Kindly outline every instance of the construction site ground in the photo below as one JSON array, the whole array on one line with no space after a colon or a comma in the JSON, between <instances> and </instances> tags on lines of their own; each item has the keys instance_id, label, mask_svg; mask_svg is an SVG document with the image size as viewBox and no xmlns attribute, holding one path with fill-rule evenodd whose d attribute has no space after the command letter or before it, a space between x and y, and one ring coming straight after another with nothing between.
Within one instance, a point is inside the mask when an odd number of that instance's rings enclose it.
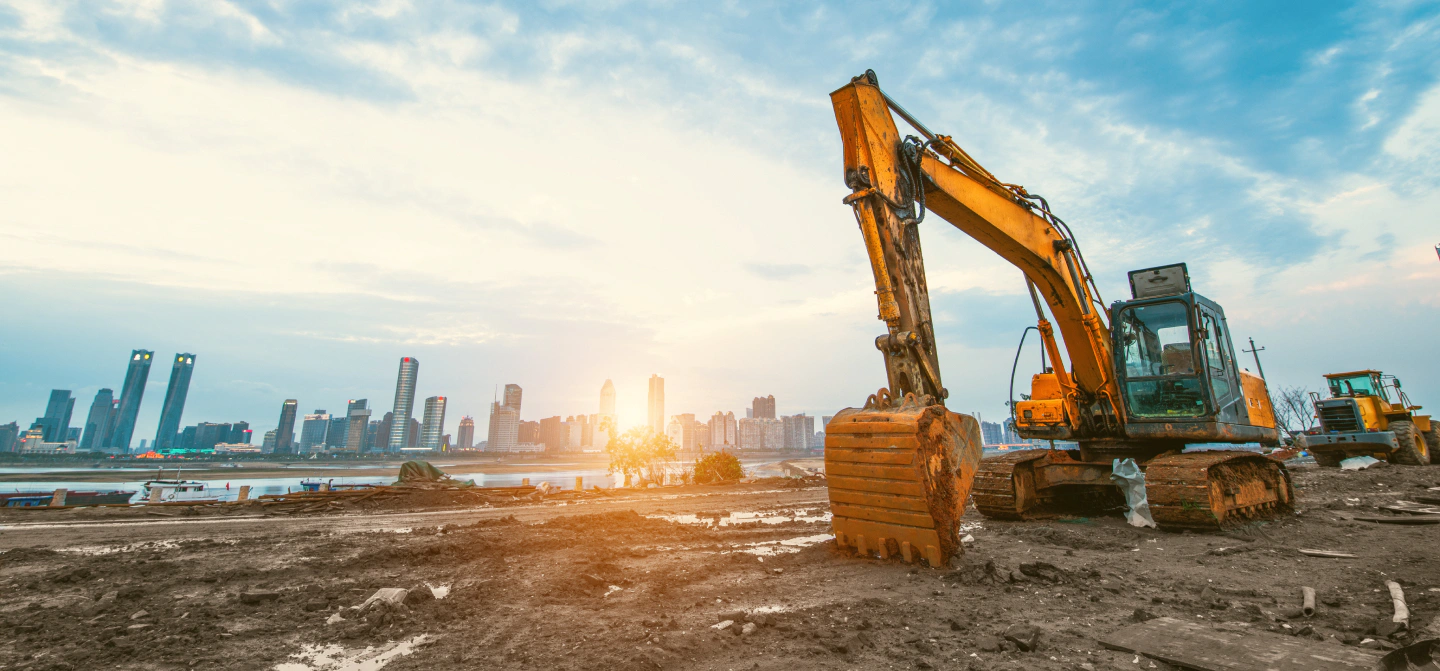
<instances>
[{"instance_id":1,"label":"construction site ground","mask_svg":"<svg viewBox=\"0 0 1440 671\"><path fill-rule=\"evenodd\" d=\"M1098 638L1150 617L1175 617L1236 631L1267 631L1383 650L1404 639L1383 636L1392 609L1384 581L1403 584L1417 631L1440 615L1440 527L1379 524L1349 519L1440 485L1440 468L1380 466L1357 472L1304 466L1293 469L1300 506L1296 515L1221 533L1174 533L1128 526L1120 515L1011 524L966 514L967 553L942 570L844 555L830 541L824 485L778 479L729 486L650 489L564 501L530 500L455 506L397 499L386 508L288 515L241 511L232 515L126 515L86 509L12 512L0 516L0 669L579 669L612 668L781 669L813 668L1164 669L1163 663L1104 648ZM403 604L356 609L380 588L408 589ZM1314 587L1321 603L1313 618L1298 614L1302 586ZM1300 548L1352 553L1354 558L1307 558Z\"/></svg>"}]
</instances>

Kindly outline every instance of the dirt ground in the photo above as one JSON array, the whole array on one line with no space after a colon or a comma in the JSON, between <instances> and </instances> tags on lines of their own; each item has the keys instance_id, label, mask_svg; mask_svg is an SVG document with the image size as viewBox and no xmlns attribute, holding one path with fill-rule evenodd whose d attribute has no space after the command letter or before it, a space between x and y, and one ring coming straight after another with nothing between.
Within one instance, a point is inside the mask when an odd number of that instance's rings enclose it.
<instances>
[{"instance_id":1,"label":"dirt ground","mask_svg":"<svg viewBox=\"0 0 1440 671\"><path fill-rule=\"evenodd\" d=\"M1440 526L1385 525L1346 519L1440 484L1440 468L1380 466L1359 472L1293 467L1300 508L1294 516L1216 534L1174 533L1129 527L1120 516L1013 523L989 521L967 512L968 552L949 569L932 569L844 555L829 541L825 489L768 482L708 489L652 490L593 501L275 517L111 520L58 511L0 518L0 669L428 669L613 668L792 669L803 668L1166 669L1165 664L1105 649L1096 638L1149 617L1171 616L1236 630L1268 631L1381 649L1403 643L1410 634L1379 635L1391 613L1384 580L1403 584L1418 630L1440 616ZM355 609L379 588L409 589L403 604ZM1313 619L1298 615L1301 586L1315 587L1321 604ZM1354 553L1354 560L1302 557L1300 547ZM1039 640L1028 652L1004 637L1007 632L1019 641Z\"/></svg>"}]
</instances>

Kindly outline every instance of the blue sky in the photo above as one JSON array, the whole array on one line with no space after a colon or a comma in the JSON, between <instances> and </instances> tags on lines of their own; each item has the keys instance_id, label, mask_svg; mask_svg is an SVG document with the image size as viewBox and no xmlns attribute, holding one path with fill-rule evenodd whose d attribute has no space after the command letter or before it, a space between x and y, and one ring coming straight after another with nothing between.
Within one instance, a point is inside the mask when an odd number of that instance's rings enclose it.
<instances>
[{"instance_id":1,"label":"blue sky","mask_svg":"<svg viewBox=\"0 0 1440 671\"><path fill-rule=\"evenodd\" d=\"M1317 386L1322 372L1375 366L1401 375L1416 400L1440 408L1440 369L1432 336L1440 327L1440 224L1440 6L1435 3L979 3L798 4L573 2L0 2L0 286L11 316L0 340L0 423L40 415L50 388L73 388L82 408L102 385L118 389L131 348L198 354L185 422L249 420L259 432L273 427L282 399L333 411L355 396L388 410L400 356L421 359L419 394L450 396L450 431L463 413L482 417L495 385L524 385L527 418L595 411L602 381L615 379L623 421L643 422L646 377L666 376L669 412L743 411L752 395L775 394L782 413L830 414L882 386L868 268L847 207L829 92L866 69L932 129L951 135L997 175L1044 195L1075 229L1107 300L1123 297L1126 270L1186 260L1200 292L1224 304L1236 335L1262 343L1272 384ZM952 408L1000 417L1015 343L1031 317L1018 271L936 219L922 229ZM168 371L155 369L136 438L152 436Z\"/></svg>"}]
</instances>

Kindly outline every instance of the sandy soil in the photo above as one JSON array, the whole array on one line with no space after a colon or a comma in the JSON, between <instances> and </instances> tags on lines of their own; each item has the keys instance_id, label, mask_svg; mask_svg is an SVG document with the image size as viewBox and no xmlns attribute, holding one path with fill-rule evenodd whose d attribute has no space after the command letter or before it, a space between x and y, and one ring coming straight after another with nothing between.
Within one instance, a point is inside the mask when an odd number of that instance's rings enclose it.
<instances>
[{"instance_id":1,"label":"sandy soil","mask_svg":"<svg viewBox=\"0 0 1440 671\"><path fill-rule=\"evenodd\" d=\"M1418 629L1432 622L1440 609L1440 526L1383 525L1345 519L1440 484L1440 468L1378 467L1362 472L1296 468L1300 508L1293 517L1216 534L1171 533L1128 527L1119 516L1023 523L992 522L967 513L969 552L951 568L936 570L843 555L827 540L825 489L767 483L689 491L656 490L568 505L527 502L508 507L376 511L322 516L111 520L78 516L0 520L0 669L341 669L363 657L386 669L605 668L787 669L808 668L1165 669L1163 664L1103 649L1096 637L1152 616L1180 617L1234 629L1270 631L1384 649L1406 640L1374 634L1391 612L1382 581L1392 579L1404 584ZM354 608L386 586L410 589L403 606ZM1308 620L1297 613L1302 585L1318 590L1321 610ZM1299 547L1354 552L1355 560L1302 557ZM714 526L739 512L774 512L766 521ZM1028 652L1004 638L1036 627L1039 643Z\"/></svg>"}]
</instances>

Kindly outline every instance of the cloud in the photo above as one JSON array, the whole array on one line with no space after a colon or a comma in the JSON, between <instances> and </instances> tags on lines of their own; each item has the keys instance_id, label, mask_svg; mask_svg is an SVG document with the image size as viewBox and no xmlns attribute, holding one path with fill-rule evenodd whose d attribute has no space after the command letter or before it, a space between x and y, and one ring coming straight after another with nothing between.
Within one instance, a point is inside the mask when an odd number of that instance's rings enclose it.
<instances>
[{"instance_id":1,"label":"cloud","mask_svg":"<svg viewBox=\"0 0 1440 671\"><path fill-rule=\"evenodd\" d=\"M813 269L809 266L802 264L770 263L747 263L743 266L751 273L764 279L781 281L810 274Z\"/></svg>"}]
</instances>

